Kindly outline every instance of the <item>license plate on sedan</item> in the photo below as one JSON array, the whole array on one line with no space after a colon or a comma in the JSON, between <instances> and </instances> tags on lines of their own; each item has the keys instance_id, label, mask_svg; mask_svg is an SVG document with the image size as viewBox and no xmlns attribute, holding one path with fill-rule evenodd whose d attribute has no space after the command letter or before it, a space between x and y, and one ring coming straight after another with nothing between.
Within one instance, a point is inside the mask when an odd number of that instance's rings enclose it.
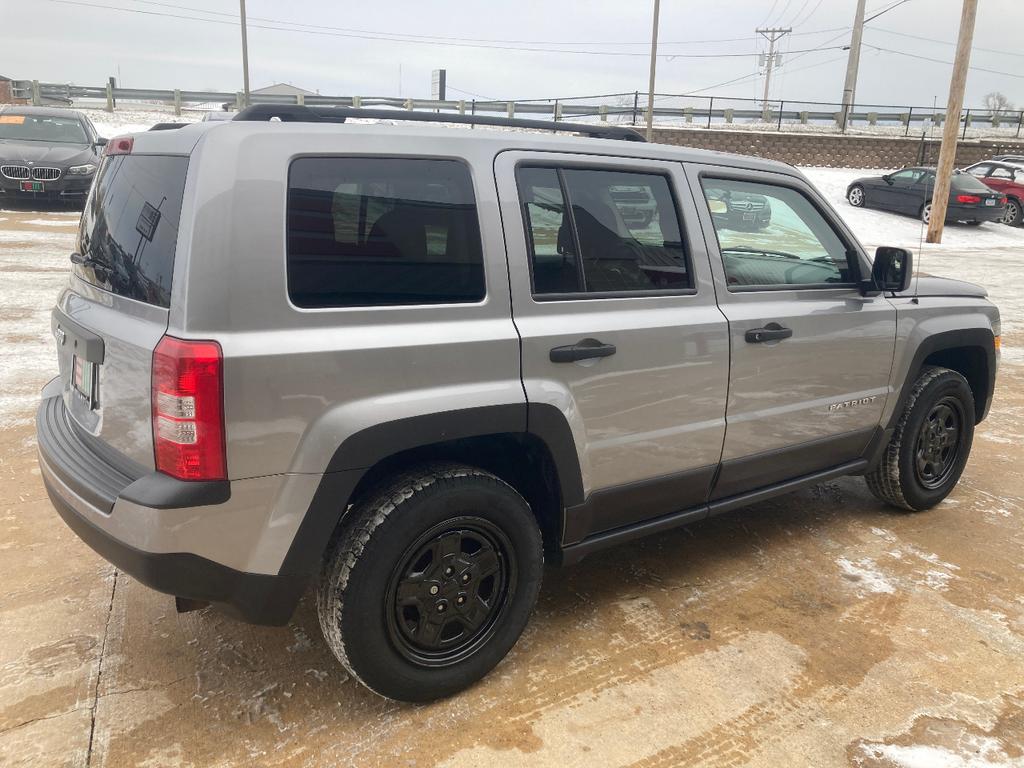
<instances>
[{"instance_id":1,"label":"license plate on sedan","mask_svg":"<svg viewBox=\"0 0 1024 768\"><path fill-rule=\"evenodd\" d=\"M996 199L992 198L989 198L985 200L985 205L988 206L995 206L996 204Z\"/></svg>"},{"instance_id":2,"label":"license plate on sedan","mask_svg":"<svg viewBox=\"0 0 1024 768\"><path fill-rule=\"evenodd\" d=\"M44 192L45 190L43 181L21 181L21 190L28 192Z\"/></svg>"},{"instance_id":3,"label":"license plate on sedan","mask_svg":"<svg viewBox=\"0 0 1024 768\"><path fill-rule=\"evenodd\" d=\"M96 372L96 368L95 364L75 355L73 359L72 376L72 387L75 392L89 403L89 406L92 407L94 399Z\"/></svg>"}]
</instances>

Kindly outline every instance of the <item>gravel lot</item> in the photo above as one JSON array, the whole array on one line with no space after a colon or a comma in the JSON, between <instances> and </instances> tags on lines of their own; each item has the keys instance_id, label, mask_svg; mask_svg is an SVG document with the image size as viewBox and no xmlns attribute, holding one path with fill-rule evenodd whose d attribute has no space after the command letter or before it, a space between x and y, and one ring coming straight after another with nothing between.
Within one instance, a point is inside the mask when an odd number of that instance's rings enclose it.
<instances>
[{"instance_id":1,"label":"gravel lot","mask_svg":"<svg viewBox=\"0 0 1024 768\"><path fill-rule=\"evenodd\" d=\"M974 453L958 490L936 510L913 516L882 507L855 478L828 483L730 515L600 554L569 570L549 570L532 624L513 652L484 683L448 701L416 707L383 701L347 679L323 645L309 596L287 628L251 628L210 609L177 616L171 599L145 589L98 558L63 525L47 501L36 469L33 412L38 390L55 372L48 312L65 277L77 213L0 211L0 764L54 766L280 765L539 766L879 766L973 768L1024 766L1024 478L1019 467L1024 430L1024 341L1020 285L1024 282L1024 229L949 227L945 245L925 248L923 271L985 283L1003 313L1004 355L992 414L976 434ZM841 201L846 184L858 171L810 168L809 173L867 244L917 245L920 225L912 219L852 209Z\"/></svg>"}]
</instances>

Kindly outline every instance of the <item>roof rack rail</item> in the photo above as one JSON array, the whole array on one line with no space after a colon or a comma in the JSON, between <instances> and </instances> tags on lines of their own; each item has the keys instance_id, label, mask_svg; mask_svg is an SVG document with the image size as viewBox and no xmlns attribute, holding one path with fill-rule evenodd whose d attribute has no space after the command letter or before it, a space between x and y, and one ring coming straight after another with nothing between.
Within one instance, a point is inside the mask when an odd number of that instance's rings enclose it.
<instances>
[{"instance_id":1,"label":"roof rack rail","mask_svg":"<svg viewBox=\"0 0 1024 768\"><path fill-rule=\"evenodd\" d=\"M285 105L259 104L245 108L234 117L233 121L269 121L275 119L285 122L328 123L343 123L348 118L357 118L438 123L449 123L520 128L585 134L591 137L644 142L645 138L636 130L619 126L597 126L585 124L487 116L347 107L319 107L300 105Z\"/></svg>"}]
</instances>

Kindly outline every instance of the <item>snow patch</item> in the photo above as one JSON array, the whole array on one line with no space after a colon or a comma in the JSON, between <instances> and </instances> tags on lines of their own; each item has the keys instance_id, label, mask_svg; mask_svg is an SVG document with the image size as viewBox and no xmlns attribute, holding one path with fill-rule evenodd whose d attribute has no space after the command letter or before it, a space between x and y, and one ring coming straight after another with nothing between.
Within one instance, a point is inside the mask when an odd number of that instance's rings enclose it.
<instances>
[{"instance_id":1,"label":"snow patch","mask_svg":"<svg viewBox=\"0 0 1024 768\"><path fill-rule=\"evenodd\" d=\"M861 745L862 758L859 762L863 765L863 759L884 760L899 768L1024 768L1024 758L1011 758L1002 747L997 739L985 737L986 738L967 739L959 745L961 751L956 752L943 747L923 745Z\"/></svg>"},{"instance_id":2,"label":"snow patch","mask_svg":"<svg viewBox=\"0 0 1024 768\"><path fill-rule=\"evenodd\" d=\"M855 562L845 558L840 558L835 561L846 578L855 582L865 590L871 593L882 594L890 594L896 591L891 581L879 570L877 564L870 558L863 558Z\"/></svg>"}]
</instances>

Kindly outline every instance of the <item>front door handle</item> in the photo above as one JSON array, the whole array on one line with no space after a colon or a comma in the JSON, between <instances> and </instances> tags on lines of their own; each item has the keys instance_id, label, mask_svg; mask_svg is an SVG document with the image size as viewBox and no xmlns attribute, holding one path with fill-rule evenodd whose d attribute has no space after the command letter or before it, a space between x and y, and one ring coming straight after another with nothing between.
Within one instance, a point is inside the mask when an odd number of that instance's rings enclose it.
<instances>
[{"instance_id":1,"label":"front door handle","mask_svg":"<svg viewBox=\"0 0 1024 768\"><path fill-rule=\"evenodd\" d=\"M609 357L617 352L616 345L603 343L596 339L586 338L572 345L555 347L551 349L549 355L551 362L558 363L573 362L586 359Z\"/></svg>"},{"instance_id":2,"label":"front door handle","mask_svg":"<svg viewBox=\"0 0 1024 768\"><path fill-rule=\"evenodd\" d=\"M761 343L771 341L775 341L790 338L793 334L792 329L783 327L777 323L772 322L761 328L757 328L746 331L745 336L746 343Z\"/></svg>"}]
</instances>

